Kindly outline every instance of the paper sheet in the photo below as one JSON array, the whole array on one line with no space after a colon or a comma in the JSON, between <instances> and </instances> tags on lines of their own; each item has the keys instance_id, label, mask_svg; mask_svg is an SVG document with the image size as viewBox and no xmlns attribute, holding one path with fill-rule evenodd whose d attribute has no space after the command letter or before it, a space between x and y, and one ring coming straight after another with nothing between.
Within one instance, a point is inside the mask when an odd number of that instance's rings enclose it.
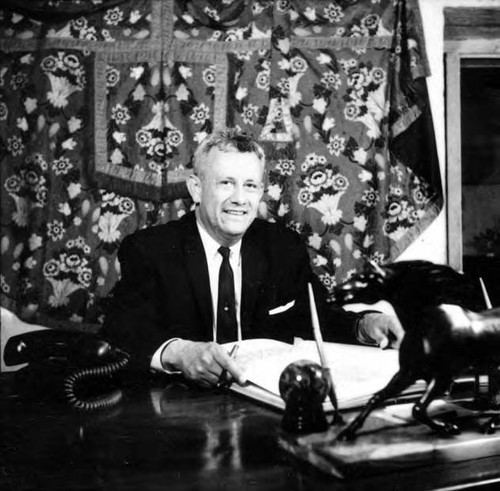
<instances>
[{"instance_id":1,"label":"paper sheet","mask_svg":"<svg viewBox=\"0 0 500 491\"><path fill-rule=\"evenodd\" d=\"M375 347L334 343L324 343L324 348L339 402L356 400L360 399L361 404L373 393L383 388L399 369L398 350L385 350ZM298 360L310 360L319 363L319 357L315 342L296 339L294 345L268 339L251 339L241 342L237 357L237 362L243 369L248 380L254 384L270 392L279 396L279 380L282 372L289 364Z\"/></svg>"}]
</instances>

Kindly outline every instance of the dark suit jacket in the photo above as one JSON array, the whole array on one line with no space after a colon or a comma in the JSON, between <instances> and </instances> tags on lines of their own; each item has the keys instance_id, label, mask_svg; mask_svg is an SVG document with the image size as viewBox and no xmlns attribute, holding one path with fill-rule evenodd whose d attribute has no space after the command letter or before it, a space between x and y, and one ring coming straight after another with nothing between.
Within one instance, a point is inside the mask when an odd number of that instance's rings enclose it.
<instances>
[{"instance_id":1,"label":"dark suit jacket","mask_svg":"<svg viewBox=\"0 0 500 491\"><path fill-rule=\"evenodd\" d=\"M148 368L152 355L168 338L177 337L197 341L212 341L212 305L207 264L194 213L188 213L179 220L138 231L124 239L118 254L121 266L122 277L115 287L102 333L112 344L131 353L134 368ZM318 310L326 340L354 341L354 324L358 316L324 304L325 292L311 271L308 254L300 236L294 232L279 225L256 219L243 237L241 250L242 262L241 326L243 338L267 337L291 342L294 336L313 338L306 282L313 281ZM283 312L273 314L272 310L293 301L294 305Z\"/></svg>"}]
</instances>

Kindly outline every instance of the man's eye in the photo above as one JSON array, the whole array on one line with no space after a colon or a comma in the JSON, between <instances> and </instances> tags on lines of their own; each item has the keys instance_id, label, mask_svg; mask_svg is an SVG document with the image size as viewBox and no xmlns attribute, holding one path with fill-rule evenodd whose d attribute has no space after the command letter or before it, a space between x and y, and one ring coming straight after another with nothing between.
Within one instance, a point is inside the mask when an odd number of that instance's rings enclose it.
<instances>
[{"instance_id":1,"label":"man's eye","mask_svg":"<svg viewBox=\"0 0 500 491\"><path fill-rule=\"evenodd\" d=\"M254 183L248 183L244 186L248 189L252 191L256 190L258 189L258 185Z\"/></svg>"},{"instance_id":2,"label":"man's eye","mask_svg":"<svg viewBox=\"0 0 500 491\"><path fill-rule=\"evenodd\" d=\"M232 186L232 182L229 180L221 180L219 183L220 186L224 187L228 187Z\"/></svg>"}]
</instances>

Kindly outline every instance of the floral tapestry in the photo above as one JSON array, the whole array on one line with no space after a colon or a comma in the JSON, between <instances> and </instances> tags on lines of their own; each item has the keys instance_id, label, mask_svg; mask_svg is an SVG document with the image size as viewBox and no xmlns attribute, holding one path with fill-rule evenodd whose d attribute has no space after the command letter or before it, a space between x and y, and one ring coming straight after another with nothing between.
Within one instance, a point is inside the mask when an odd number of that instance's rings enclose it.
<instances>
[{"instance_id":1,"label":"floral tapestry","mask_svg":"<svg viewBox=\"0 0 500 491\"><path fill-rule=\"evenodd\" d=\"M425 79L428 68L417 0L312 1L298 0L162 0L116 0L63 2L8 0L0 10L0 121L1 197L1 303L26 320L98 331L109 294L121 273L116 254L123 237L138 229L176 219L192 207L184 184L195 145L216 128L235 125L256 136L267 152L267 189L260 213L264 218L285 223L302 234L309 248L314 271L329 291L362 267L368 259L381 263L393 261L434 220L442 206L442 192Z\"/></svg>"}]
</instances>

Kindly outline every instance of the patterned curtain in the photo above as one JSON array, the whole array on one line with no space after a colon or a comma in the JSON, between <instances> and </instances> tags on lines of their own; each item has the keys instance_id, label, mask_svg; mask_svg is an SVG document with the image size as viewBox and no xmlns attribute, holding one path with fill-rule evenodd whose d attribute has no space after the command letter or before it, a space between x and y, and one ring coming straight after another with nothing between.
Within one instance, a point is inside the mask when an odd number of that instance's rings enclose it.
<instances>
[{"instance_id":1,"label":"patterned curtain","mask_svg":"<svg viewBox=\"0 0 500 491\"><path fill-rule=\"evenodd\" d=\"M309 246L313 268L329 290L362 267L368 258L382 263L394 260L432 221L442 208L442 195L425 79L428 69L417 0L314 1L310 0L119 0L95 1L7 0L0 9L0 112L1 206L1 304L29 321L98 330L109 293L121 273L115 254L123 237L135 230L177 218L191 208L184 182L195 145L216 128L235 125L257 136L268 154L268 186L261 212L269 220L281 221L300 232Z\"/></svg>"}]
</instances>

